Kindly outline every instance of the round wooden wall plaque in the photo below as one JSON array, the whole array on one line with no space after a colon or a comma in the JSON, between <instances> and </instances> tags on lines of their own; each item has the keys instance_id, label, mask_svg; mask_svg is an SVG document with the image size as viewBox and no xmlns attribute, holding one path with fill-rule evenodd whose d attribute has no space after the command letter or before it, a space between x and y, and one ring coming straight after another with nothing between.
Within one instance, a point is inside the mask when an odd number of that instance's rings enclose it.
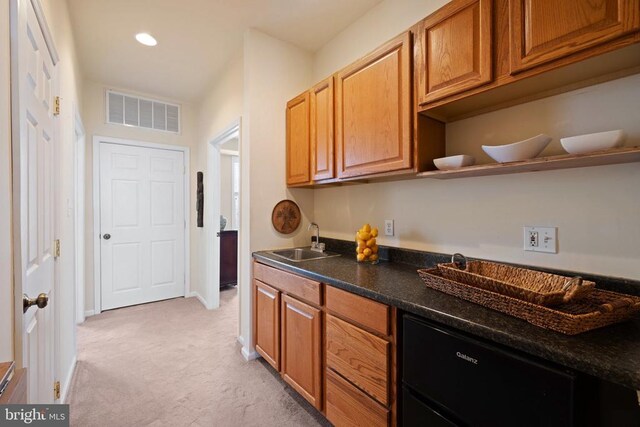
<instances>
[{"instance_id":1,"label":"round wooden wall plaque","mask_svg":"<svg viewBox=\"0 0 640 427\"><path fill-rule=\"evenodd\" d=\"M272 212L272 223L274 228L279 232L285 234L290 234L296 230L299 226L301 221L301 213L297 204L290 200L283 200L277 203Z\"/></svg>"}]
</instances>

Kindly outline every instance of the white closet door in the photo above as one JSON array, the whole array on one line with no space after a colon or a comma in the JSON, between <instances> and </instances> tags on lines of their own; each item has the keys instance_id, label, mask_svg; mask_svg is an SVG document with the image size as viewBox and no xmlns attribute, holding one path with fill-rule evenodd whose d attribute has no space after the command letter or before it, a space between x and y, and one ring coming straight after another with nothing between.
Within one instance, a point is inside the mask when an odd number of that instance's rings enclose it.
<instances>
[{"instance_id":1,"label":"white closet door","mask_svg":"<svg viewBox=\"0 0 640 427\"><path fill-rule=\"evenodd\" d=\"M16 273L21 274L21 288L16 288L16 299L23 293L32 299L43 293L49 297L48 306L30 308L23 313L21 338L22 344L22 365L28 369L28 402L46 404L54 402L54 346L53 341L56 331L53 306L56 302L54 292L54 253L55 171L58 166L54 154L57 144L57 132L53 111L54 99L57 89L57 71L45 41L43 31L31 2L11 2L17 37L13 40L17 55L17 71L13 77L16 90L13 114L18 126L14 163L18 176L14 176L18 185L19 225L15 238L20 240L20 267Z\"/></svg>"},{"instance_id":2,"label":"white closet door","mask_svg":"<svg viewBox=\"0 0 640 427\"><path fill-rule=\"evenodd\" d=\"M106 310L126 306L184 296L185 272L184 153L177 151L104 143L100 143L101 297L101 309Z\"/></svg>"}]
</instances>

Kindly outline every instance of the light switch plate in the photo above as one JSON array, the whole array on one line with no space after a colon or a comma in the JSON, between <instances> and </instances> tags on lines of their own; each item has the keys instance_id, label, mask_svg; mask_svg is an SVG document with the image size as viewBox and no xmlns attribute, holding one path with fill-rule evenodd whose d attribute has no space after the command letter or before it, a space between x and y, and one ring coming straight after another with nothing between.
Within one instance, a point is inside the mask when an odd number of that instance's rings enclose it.
<instances>
[{"instance_id":1,"label":"light switch plate","mask_svg":"<svg viewBox=\"0 0 640 427\"><path fill-rule=\"evenodd\" d=\"M524 226L524 250L527 251L553 253L558 253L557 227Z\"/></svg>"}]
</instances>

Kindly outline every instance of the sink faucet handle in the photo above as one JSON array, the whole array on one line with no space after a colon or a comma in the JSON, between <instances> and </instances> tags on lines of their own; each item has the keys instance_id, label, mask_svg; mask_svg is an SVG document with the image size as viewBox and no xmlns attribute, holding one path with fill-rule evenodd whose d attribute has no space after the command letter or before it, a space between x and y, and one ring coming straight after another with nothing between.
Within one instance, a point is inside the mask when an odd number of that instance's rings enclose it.
<instances>
[{"instance_id":1,"label":"sink faucet handle","mask_svg":"<svg viewBox=\"0 0 640 427\"><path fill-rule=\"evenodd\" d=\"M317 224L315 222L311 222L308 227L308 231L311 230L312 226L313 227L319 228Z\"/></svg>"}]
</instances>

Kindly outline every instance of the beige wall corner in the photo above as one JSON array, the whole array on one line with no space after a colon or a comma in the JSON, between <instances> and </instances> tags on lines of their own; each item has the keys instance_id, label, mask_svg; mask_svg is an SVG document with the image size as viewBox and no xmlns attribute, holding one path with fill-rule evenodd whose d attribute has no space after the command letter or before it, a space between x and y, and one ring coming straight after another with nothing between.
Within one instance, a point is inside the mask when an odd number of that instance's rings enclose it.
<instances>
[{"instance_id":1,"label":"beige wall corner","mask_svg":"<svg viewBox=\"0 0 640 427\"><path fill-rule=\"evenodd\" d=\"M242 207L251 212L248 224L242 224L241 229L250 231L249 247L243 247L244 253L273 248L307 245L309 241L307 226L313 218L313 190L300 189L291 191L287 189L285 182L285 106L287 101L310 87L312 80L312 55L297 47L269 36L257 30L251 29L245 33L244 46L244 97L241 159L243 182L248 178L244 173L250 173L250 189L242 188ZM303 218L299 229L291 235L281 235L274 230L271 224L271 212L276 203L283 199L292 199L300 206ZM251 289L250 276L251 260L247 256L241 268L240 298L241 310L240 329L245 345L245 354L250 354L253 349L251 334Z\"/></svg>"},{"instance_id":2,"label":"beige wall corner","mask_svg":"<svg viewBox=\"0 0 640 427\"><path fill-rule=\"evenodd\" d=\"M210 172L207 164L210 144L215 138L225 131L242 116L244 85L243 77L244 71L243 54L240 50L237 55L231 59L227 67L211 82L211 86L208 90L204 91L204 95L197 107L196 125L197 129L197 140L194 147L192 168L194 172L203 171L205 182L205 213L209 202L207 196L208 192L206 184ZM209 225L205 222L205 228L192 227L191 239L193 248L191 252L192 259L191 264L192 291L197 293L209 303L211 299L206 288L206 268L207 264L206 253L206 230ZM217 228L217 223L211 225Z\"/></svg>"}]
</instances>

